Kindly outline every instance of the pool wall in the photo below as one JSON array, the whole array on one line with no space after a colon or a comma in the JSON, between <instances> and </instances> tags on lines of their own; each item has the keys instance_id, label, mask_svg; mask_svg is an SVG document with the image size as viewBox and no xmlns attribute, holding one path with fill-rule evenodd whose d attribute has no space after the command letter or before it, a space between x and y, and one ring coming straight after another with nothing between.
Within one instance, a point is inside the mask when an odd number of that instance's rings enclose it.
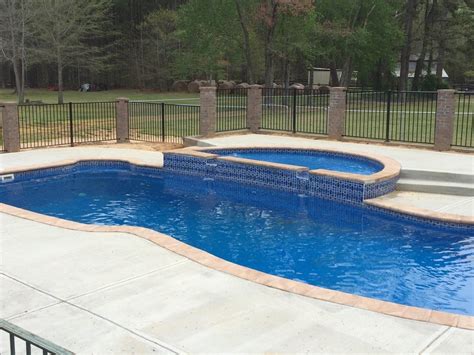
<instances>
[{"instance_id":1,"label":"pool wall","mask_svg":"<svg viewBox=\"0 0 474 355\"><path fill-rule=\"evenodd\" d=\"M367 199L371 199L394 191L400 174L400 165L393 160L383 157L370 157L337 151L304 150L347 157L362 160L380 163L384 169L372 175L363 175L333 171L323 169L311 170L306 167L283 164L219 155L219 151L228 153L231 148L222 148L205 149L187 148L179 150L164 152L164 169L185 174L202 176L204 178L210 178L243 183L258 186L269 187L301 194L340 201L360 203ZM276 151L295 151L295 149L283 148L277 148Z\"/></svg>"}]
</instances>

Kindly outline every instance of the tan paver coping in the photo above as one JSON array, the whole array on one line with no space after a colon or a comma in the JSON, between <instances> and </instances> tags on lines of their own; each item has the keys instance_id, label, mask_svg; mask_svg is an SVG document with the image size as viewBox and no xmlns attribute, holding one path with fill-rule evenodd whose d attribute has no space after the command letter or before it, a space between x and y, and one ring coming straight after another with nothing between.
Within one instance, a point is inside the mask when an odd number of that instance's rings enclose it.
<instances>
[{"instance_id":1,"label":"tan paver coping","mask_svg":"<svg viewBox=\"0 0 474 355\"><path fill-rule=\"evenodd\" d=\"M386 200L381 197L372 199L364 200L366 204L401 213L407 214L424 218L436 220L444 222L449 222L459 224L474 224L474 217L470 216L460 215L443 212L439 212L435 211L407 205L401 204L398 202Z\"/></svg>"}]
</instances>

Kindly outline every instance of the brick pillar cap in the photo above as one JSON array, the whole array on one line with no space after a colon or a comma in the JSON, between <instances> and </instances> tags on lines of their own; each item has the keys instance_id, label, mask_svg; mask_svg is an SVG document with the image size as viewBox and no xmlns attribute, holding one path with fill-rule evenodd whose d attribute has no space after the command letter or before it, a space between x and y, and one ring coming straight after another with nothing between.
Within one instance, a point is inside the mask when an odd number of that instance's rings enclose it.
<instances>
[{"instance_id":1,"label":"brick pillar cap","mask_svg":"<svg viewBox=\"0 0 474 355\"><path fill-rule=\"evenodd\" d=\"M436 91L441 92L456 92L456 90L454 89L439 89Z\"/></svg>"},{"instance_id":2,"label":"brick pillar cap","mask_svg":"<svg viewBox=\"0 0 474 355\"><path fill-rule=\"evenodd\" d=\"M0 101L0 106L3 105L17 105L19 104L15 101Z\"/></svg>"},{"instance_id":3,"label":"brick pillar cap","mask_svg":"<svg viewBox=\"0 0 474 355\"><path fill-rule=\"evenodd\" d=\"M200 89L200 91L215 91L216 89L216 87L214 86L201 86Z\"/></svg>"},{"instance_id":4,"label":"brick pillar cap","mask_svg":"<svg viewBox=\"0 0 474 355\"><path fill-rule=\"evenodd\" d=\"M249 88L258 89L263 88L263 85L257 84L253 84L249 86Z\"/></svg>"},{"instance_id":5,"label":"brick pillar cap","mask_svg":"<svg viewBox=\"0 0 474 355\"><path fill-rule=\"evenodd\" d=\"M344 91L348 89L345 87L329 87L329 90Z\"/></svg>"},{"instance_id":6,"label":"brick pillar cap","mask_svg":"<svg viewBox=\"0 0 474 355\"><path fill-rule=\"evenodd\" d=\"M116 101L129 101L129 98L121 97L117 98L116 97Z\"/></svg>"}]
</instances>

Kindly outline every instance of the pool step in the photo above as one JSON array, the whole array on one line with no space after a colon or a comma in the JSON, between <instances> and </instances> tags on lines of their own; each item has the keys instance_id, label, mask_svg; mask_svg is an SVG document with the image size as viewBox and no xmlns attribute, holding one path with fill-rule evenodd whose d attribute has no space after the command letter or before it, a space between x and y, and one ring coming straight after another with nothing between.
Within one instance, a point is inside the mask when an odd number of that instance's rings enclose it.
<instances>
[{"instance_id":1,"label":"pool step","mask_svg":"<svg viewBox=\"0 0 474 355\"><path fill-rule=\"evenodd\" d=\"M467 196L474 196L474 175L468 174L462 174L446 172L440 172L420 170L410 170L402 169L401 176L397 184L397 190L405 191L424 192L428 193L445 194Z\"/></svg>"}]
</instances>

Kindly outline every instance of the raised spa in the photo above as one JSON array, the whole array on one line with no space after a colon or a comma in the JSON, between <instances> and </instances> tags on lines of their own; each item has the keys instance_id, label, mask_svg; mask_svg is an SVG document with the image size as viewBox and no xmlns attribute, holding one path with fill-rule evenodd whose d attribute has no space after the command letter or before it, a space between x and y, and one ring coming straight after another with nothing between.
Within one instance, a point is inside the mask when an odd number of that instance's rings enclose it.
<instances>
[{"instance_id":1,"label":"raised spa","mask_svg":"<svg viewBox=\"0 0 474 355\"><path fill-rule=\"evenodd\" d=\"M230 181L241 182L258 186L269 187L302 194L343 201L349 201L359 203L388 193L394 190L400 173L400 167L399 163L388 158L379 156L369 156L358 153L340 152L342 151L293 148L188 148L164 152L164 169L184 174L196 175Z\"/></svg>"},{"instance_id":2,"label":"raised spa","mask_svg":"<svg viewBox=\"0 0 474 355\"><path fill-rule=\"evenodd\" d=\"M259 148L236 148L232 149L206 149L205 152L212 153L222 156L229 156L247 159L299 166L306 167L310 170L321 169L364 175L370 175L378 172L382 170L383 166L380 162L363 157L346 154L324 151L297 149Z\"/></svg>"},{"instance_id":3,"label":"raised spa","mask_svg":"<svg viewBox=\"0 0 474 355\"><path fill-rule=\"evenodd\" d=\"M232 262L271 274L327 288L402 304L468 315L474 315L474 301L472 297L474 286L474 239L472 225L450 225L385 211L360 204L349 204L273 189L174 173L165 169L140 167L120 162L81 162L70 166L15 174L15 180L0 185L0 202L48 215L85 223L104 225L126 225L146 227L167 234L184 242Z\"/></svg>"}]
</instances>

